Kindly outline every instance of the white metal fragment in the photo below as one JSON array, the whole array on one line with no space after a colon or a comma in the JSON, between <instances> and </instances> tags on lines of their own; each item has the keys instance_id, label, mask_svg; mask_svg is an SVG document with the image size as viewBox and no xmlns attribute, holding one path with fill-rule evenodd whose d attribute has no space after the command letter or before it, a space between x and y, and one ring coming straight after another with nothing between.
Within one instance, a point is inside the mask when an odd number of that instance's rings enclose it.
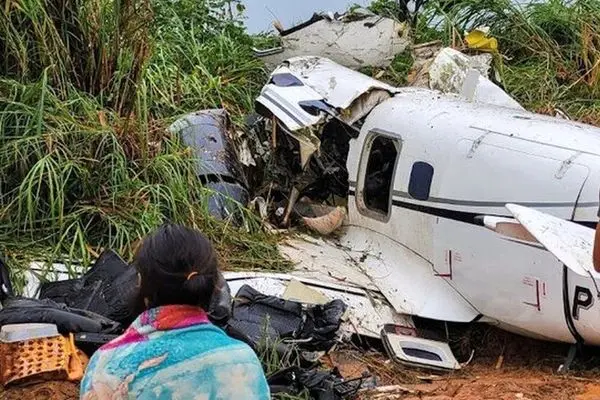
<instances>
[{"instance_id":1,"label":"white metal fragment","mask_svg":"<svg viewBox=\"0 0 600 400\"><path fill-rule=\"evenodd\" d=\"M541 243L551 252L573 271L578 274L586 276L590 274L597 279L600 278L600 274L594 270L592 258L591 256L594 242L594 230L587 227L576 224L533 209L515 204L508 204L506 206L519 222Z\"/></svg>"},{"instance_id":2,"label":"white metal fragment","mask_svg":"<svg viewBox=\"0 0 600 400\"><path fill-rule=\"evenodd\" d=\"M346 67L356 69L367 66L384 68L389 66L395 55L404 51L411 41L408 27L404 24L388 18L383 18L373 15L366 15L352 20L343 17L335 19L332 14L329 18L323 18L299 29L292 28L290 33L285 33L281 36L282 48L281 52L271 51L262 56L258 54L271 69L287 59L299 56L315 55L329 58Z\"/></svg>"},{"instance_id":3,"label":"white metal fragment","mask_svg":"<svg viewBox=\"0 0 600 400\"><path fill-rule=\"evenodd\" d=\"M523 107L499 87L487 79L490 57L480 56L477 58L471 58L456 50L451 48L444 48L439 52L429 68L429 85L431 89L439 90L445 93L462 93L465 84L471 84L473 88L472 100L495 105L523 110ZM480 73L476 78L476 83L474 84L466 79L470 70L475 70Z\"/></svg>"}]
</instances>

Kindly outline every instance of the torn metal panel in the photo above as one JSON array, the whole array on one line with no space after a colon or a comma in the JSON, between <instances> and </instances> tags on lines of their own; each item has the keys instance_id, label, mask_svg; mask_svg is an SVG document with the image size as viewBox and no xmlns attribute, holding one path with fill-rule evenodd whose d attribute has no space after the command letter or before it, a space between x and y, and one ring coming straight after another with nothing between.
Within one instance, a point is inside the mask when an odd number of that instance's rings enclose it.
<instances>
[{"instance_id":1,"label":"torn metal panel","mask_svg":"<svg viewBox=\"0 0 600 400\"><path fill-rule=\"evenodd\" d=\"M282 32L281 37L282 44L280 48L261 50L255 50L255 54L263 60L269 68L274 68L286 59L299 56L316 55L329 58L340 64L350 68L357 69L367 66L385 68L389 66L396 54L403 52L411 42L409 28L406 24L398 22L392 19L374 15L364 10L338 16L325 14L315 15L310 20Z\"/></svg>"},{"instance_id":2,"label":"torn metal panel","mask_svg":"<svg viewBox=\"0 0 600 400\"><path fill-rule=\"evenodd\" d=\"M523 110L524 108L503 90L488 79L487 76L491 59L491 55L480 55L475 58L469 57L456 50L449 48L444 48L439 52L429 68L429 85L431 89L439 90L445 93L453 93L460 94L464 92L465 86L471 86L471 96L467 100L491 104L499 106ZM471 73L468 71L477 71L477 74Z\"/></svg>"},{"instance_id":3,"label":"torn metal panel","mask_svg":"<svg viewBox=\"0 0 600 400\"><path fill-rule=\"evenodd\" d=\"M253 163L252 156L248 159L248 149L244 158L235 155L232 141L228 133L228 115L224 109L209 109L190 114L174 122L169 128L171 132L179 134L184 144L191 148L197 161L197 173L199 178L205 186L214 191L208 198L208 209L210 214L216 218L221 219L227 218L238 208L235 203L246 204L248 195L244 178L241 167L241 162L249 164ZM244 154L242 148L239 154Z\"/></svg>"},{"instance_id":4,"label":"torn metal panel","mask_svg":"<svg viewBox=\"0 0 600 400\"><path fill-rule=\"evenodd\" d=\"M279 246L281 253L290 260L295 263L294 276L303 278L316 279L317 281L357 288L364 288L376 291L380 290L376 286L361 268L360 261L365 256L365 252L353 250L332 240L316 239L306 236L296 239L288 239Z\"/></svg>"},{"instance_id":5,"label":"torn metal panel","mask_svg":"<svg viewBox=\"0 0 600 400\"><path fill-rule=\"evenodd\" d=\"M299 57L288 59L286 63L288 70L296 76L307 86L311 88L321 95L326 103L338 109L346 109L351 106L354 101L365 93L378 90L382 90L391 93L396 93L399 89L336 63L329 59L321 57L308 56L310 57Z\"/></svg>"},{"instance_id":6,"label":"torn metal panel","mask_svg":"<svg viewBox=\"0 0 600 400\"><path fill-rule=\"evenodd\" d=\"M392 323L404 326L414 327L411 317L396 313L387 302L380 293L338 284L333 284L315 279L310 279L298 276L294 273L286 274L251 272L226 272L224 274L232 293L236 293L244 285L248 285L267 295L283 297L291 281L296 280L316 291L330 300L339 299L348 305L347 320L340 329L343 336L355 334L379 339L381 330L386 323Z\"/></svg>"},{"instance_id":7,"label":"torn metal panel","mask_svg":"<svg viewBox=\"0 0 600 400\"><path fill-rule=\"evenodd\" d=\"M433 269L433 265L415 252L386 236L359 226L352 225L347 228L345 235L340 239L341 243L365 254L357 266L368 276L395 309L398 313L413 315L431 319L458 322L470 322L476 319L479 313Z\"/></svg>"},{"instance_id":8,"label":"torn metal panel","mask_svg":"<svg viewBox=\"0 0 600 400\"><path fill-rule=\"evenodd\" d=\"M213 109L211 110L205 110L190 114L174 122L169 129L172 133L178 133L181 137L183 143L193 149L198 162L197 169L199 176L206 175L216 175L227 176L233 178L237 177L231 165L232 161L228 155L227 120L227 114L225 110L221 109Z\"/></svg>"},{"instance_id":9,"label":"torn metal panel","mask_svg":"<svg viewBox=\"0 0 600 400\"><path fill-rule=\"evenodd\" d=\"M376 105L389 98L398 89L322 57L307 56L291 58L274 71L269 82L256 100L282 121L289 130L294 131L315 126L324 122L328 114L338 116L342 121L351 124L368 114ZM283 83L273 77L293 75L301 82L302 86L296 84L290 85L288 80Z\"/></svg>"},{"instance_id":10,"label":"torn metal panel","mask_svg":"<svg viewBox=\"0 0 600 400\"><path fill-rule=\"evenodd\" d=\"M329 284L343 285L347 287L364 288L382 293L397 313L415 315L426 318L459 322L471 322L480 314L456 292L443 278L436 276L431 264L398 243L367 229L352 225L347 227L339 242L331 240L294 240L280 246L281 252L297 263L293 275L297 277L313 279Z\"/></svg>"},{"instance_id":11,"label":"torn metal panel","mask_svg":"<svg viewBox=\"0 0 600 400\"><path fill-rule=\"evenodd\" d=\"M322 101L324 97L308 86L278 86L274 83L268 83L262 90L257 100L277 117L289 130L294 131L313 126L320 123L324 120L324 116L320 113L313 115L300 106L304 102ZM284 71L286 67L282 67Z\"/></svg>"}]
</instances>

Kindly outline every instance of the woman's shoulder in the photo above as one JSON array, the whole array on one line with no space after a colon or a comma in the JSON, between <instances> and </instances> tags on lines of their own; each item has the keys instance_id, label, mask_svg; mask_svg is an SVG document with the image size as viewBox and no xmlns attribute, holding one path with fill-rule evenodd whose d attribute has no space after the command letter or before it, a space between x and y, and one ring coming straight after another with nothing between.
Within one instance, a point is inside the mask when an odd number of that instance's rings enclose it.
<instances>
[{"instance_id":1,"label":"woman's shoulder","mask_svg":"<svg viewBox=\"0 0 600 400\"><path fill-rule=\"evenodd\" d=\"M201 330L205 333L208 331L212 333L209 340L209 336L201 335L197 336L210 343L212 348L215 349L220 348L232 350L242 356L253 359L257 359L256 354L252 348L247 343L228 334L223 328L211 324L201 327Z\"/></svg>"}]
</instances>

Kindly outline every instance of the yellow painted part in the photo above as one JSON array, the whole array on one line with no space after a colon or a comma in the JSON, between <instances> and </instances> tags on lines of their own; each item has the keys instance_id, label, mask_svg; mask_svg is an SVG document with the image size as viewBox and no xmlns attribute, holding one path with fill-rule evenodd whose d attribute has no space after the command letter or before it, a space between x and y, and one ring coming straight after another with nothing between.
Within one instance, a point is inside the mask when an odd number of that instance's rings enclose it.
<instances>
[{"instance_id":1,"label":"yellow painted part","mask_svg":"<svg viewBox=\"0 0 600 400\"><path fill-rule=\"evenodd\" d=\"M485 51L489 51L493 52L497 51L498 47L497 39L492 37L487 37L485 33L481 31L475 30L468 33L465 37L466 42L469 48L474 49Z\"/></svg>"}]
</instances>

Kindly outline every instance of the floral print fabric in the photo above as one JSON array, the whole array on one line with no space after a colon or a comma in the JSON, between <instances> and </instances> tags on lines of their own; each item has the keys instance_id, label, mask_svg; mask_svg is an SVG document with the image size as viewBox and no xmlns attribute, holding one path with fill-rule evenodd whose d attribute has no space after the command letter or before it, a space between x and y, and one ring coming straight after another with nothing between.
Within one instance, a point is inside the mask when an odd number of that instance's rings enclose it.
<instances>
[{"instance_id":1,"label":"floral print fabric","mask_svg":"<svg viewBox=\"0 0 600 400\"><path fill-rule=\"evenodd\" d=\"M123 335L99 349L91 359L82 382L80 398L85 400L106 399L178 399L187 400L270 399L270 393L260 362L251 348L244 343L231 338L220 329L210 323L205 312L197 307L187 306L164 306L144 312L127 330Z\"/></svg>"}]
</instances>

